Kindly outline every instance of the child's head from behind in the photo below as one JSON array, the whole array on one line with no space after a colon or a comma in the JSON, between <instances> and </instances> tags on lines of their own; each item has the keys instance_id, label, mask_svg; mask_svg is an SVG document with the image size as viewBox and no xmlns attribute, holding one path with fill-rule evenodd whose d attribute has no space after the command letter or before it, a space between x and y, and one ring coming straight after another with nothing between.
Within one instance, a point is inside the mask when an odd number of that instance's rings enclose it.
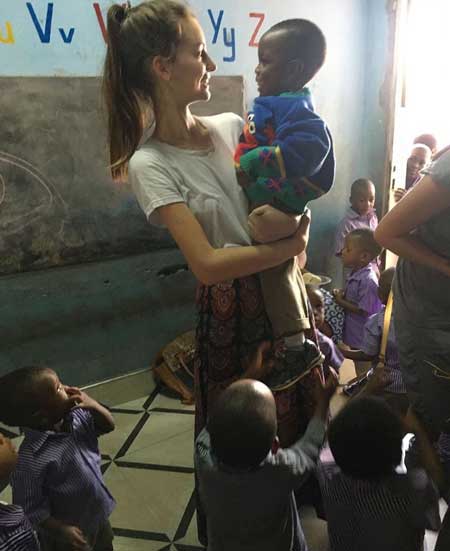
<instances>
[{"instance_id":1,"label":"child's head from behind","mask_svg":"<svg viewBox=\"0 0 450 551\"><path fill-rule=\"evenodd\" d=\"M36 429L45 430L50 428L60 421L73 405L66 391L66 387L60 382L56 373L49 368L32 366L34 367L25 367L9 373L0 379L0 421L12 426L22 426Z\"/></svg>"},{"instance_id":2,"label":"child's head from behind","mask_svg":"<svg viewBox=\"0 0 450 551\"><path fill-rule=\"evenodd\" d=\"M375 240L373 231L368 228L362 228L351 231L345 238L344 246L341 252L342 261L345 267L356 269L359 269L369 264L381 253L382 249Z\"/></svg>"},{"instance_id":3,"label":"child's head from behind","mask_svg":"<svg viewBox=\"0 0 450 551\"><path fill-rule=\"evenodd\" d=\"M391 267L383 271L380 276L379 283L378 294L380 299L382 303L386 305L389 297L389 294L391 290L394 277L395 273L395 268Z\"/></svg>"},{"instance_id":4,"label":"child's head from behind","mask_svg":"<svg viewBox=\"0 0 450 551\"><path fill-rule=\"evenodd\" d=\"M255 380L243 379L232 384L223 391L216 403L208 422L208 430L210 434L212 450L220 462L228 467L240 469L249 469L257 467L265 458L272 447L276 438L277 426L275 400L269 388L261 382Z\"/></svg>"},{"instance_id":5,"label":"child's head from behind","mask_svg":"<svg viewBox=\"0 0 450 551\"><path fill-rule=\"evenodd\" d=\"M402 424L399 418L382 399L374 397L357 397L349 402L330 423L328 434L329 445L336 463L343 473L357 479L377 479L392 473L401 462L403 431Z\"/></svg>"},{"instance_id":6,"label":"child's head from behind","mask_svg":"<svg viewBox=\"0 0 450 551\"><path fill-rule=\"evenodd\" d=\"M6 437L0 433L0 492L8 484L10 475L14 469L16 465L18 457L15 448L10 439Z\"/></svg>"},{"instance_id":7,"label":"child's head from behind","mask_svg":"<svg viewBox=\"0 0 450 551\"><path fill-rule=\"evenodd\" d=\"M376 193L374 183L370 180L365 178L361 178L354 181L351 187L350 202L352 209L360 215L368 214L374 207Z\"/></svg>"},{"instance_id":8,"label":"child's head from behind","mask_svg":"<svg viewBox=\"0 0 450 551\"><path fill-rule=\"evenodd\" d=\"M295 92L304 87L314 76L324 63L326 55L326 40L321 30L313 22L303 19L289 19L278 23L273 26L261 37L258 48L258 54L259 62L255 70L257 83L260 96L278 95L284 92Z\"/></svg>"},{"instance_id":9,"label":"child's head from behind","mask_svg":"<svg viewBox=\"0 0 450 551\"><path fill-rule=\"evenodd\" d=\"M325 319L325 306L324 297L319 287L312 285L307 285L306 288L309 300L311 304L312 309L315 323L316 327L320 330L324 323Z\"/></svg>"}]
</instances>

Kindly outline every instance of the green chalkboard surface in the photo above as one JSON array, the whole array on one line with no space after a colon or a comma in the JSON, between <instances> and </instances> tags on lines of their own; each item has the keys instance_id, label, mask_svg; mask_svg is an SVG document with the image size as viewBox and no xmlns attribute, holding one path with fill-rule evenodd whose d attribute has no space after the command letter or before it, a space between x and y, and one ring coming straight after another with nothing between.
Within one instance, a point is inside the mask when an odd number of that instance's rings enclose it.
<instances>
[{"instance_id":1,"label":"green chalkboard surface","mask_svg":"<svg viewBox=\"0 0 450 551\"><path fill-rule=\"evenodd\" d=\"M114 184L109 176L104 123L101 111L100 78L10 78L2 77L0 81L0 111L2 120L0 127L0 275L86 262L146 252L156 249L173 247L174 243L166 231L149 225L127 184ZM243 100L242 77L216 77L212 87L215 100L206 105L198 105L199 115L232 110L242 114Z\"/></svg>"}]
</instances>

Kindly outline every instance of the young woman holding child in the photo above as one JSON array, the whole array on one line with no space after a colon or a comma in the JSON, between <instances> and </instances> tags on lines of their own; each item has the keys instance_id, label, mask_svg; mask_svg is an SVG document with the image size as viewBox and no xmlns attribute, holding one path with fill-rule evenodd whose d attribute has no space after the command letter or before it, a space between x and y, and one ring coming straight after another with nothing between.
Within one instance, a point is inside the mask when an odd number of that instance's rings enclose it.
<instances>
[{"instance_id":1,"label":"young woman holding child","mask_svg":"<svg viewBox=\"0 0 450 551\"><path fill-rule=\"evenodd\" d=\"M130 8L115 4L108 11L108 46L104 77L104 90L108 115L112 174L115 179L129 179L138 200L149 221L167 227L200 283L197 296L198 316L198 355L196 369L196 435L204 427L209 409L223 389L245 374L242 359L261 342L272 338L271 326L266 313L257 274L297 256L305 250L309 234L309 214L302 215L294 235L273 243L253 246L248 231L248 207L244 191L237 183L233 157L243 125L242 118L230 113L209 117L195 117L188 106L197 101L208 101L210 73L217 68L207 52L203 30L195 17L185 5L172 0L154 0ZM303 400L301 388L308 387L309 374L299 383L276 394L279 437L287 445L295 439L305 418L302 414ZM292 228L292 218L278 212L277 221L284 215ZM153 125L153 134L144 136L146 128Z\"/></svg>"}]
</instances>

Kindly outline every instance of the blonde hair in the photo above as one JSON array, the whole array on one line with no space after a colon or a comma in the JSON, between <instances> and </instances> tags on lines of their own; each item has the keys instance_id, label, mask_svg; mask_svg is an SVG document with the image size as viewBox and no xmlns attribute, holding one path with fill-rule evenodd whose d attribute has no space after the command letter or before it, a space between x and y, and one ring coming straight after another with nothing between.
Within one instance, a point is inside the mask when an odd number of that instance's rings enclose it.
<instances>
[{"instance_id":1,"label":"blonde hair","mask_svg":"<svg viewBox=\"0 0 450 551\"><path fill-rule=\"evenodd\" d=\"M192 14L187 6L175 0L150 0L132 8L117 4L112 5L108 10L107 19L108 40L103 77L103 96L107 116L111 174L114 180L125 180L128 172L128 162L138 147L143 135L144 126L152 100L155 84L152 78L151 62L157 55L174 60L181 37L180 20Z\"/></svg>"}]
</instances>

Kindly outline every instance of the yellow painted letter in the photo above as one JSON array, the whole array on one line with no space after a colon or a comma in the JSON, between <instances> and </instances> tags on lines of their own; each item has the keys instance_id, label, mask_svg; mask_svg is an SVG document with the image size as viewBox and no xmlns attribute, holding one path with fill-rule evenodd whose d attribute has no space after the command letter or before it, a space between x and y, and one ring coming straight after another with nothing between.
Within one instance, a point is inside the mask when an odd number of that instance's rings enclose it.
<instances>
[{"instance_id":1,"label":"yellow painted letter","mask_svg":"<svg viewBox=\"0 0 450 551\"><path fill-rule=\"evenodd\" d=\"M7 37L5 38L4 38L2 33L0 30L0 43L7 44L14 44L15 42L13 31L11 24L8 21L6 24Z\"/></svg>"}]
</instances>

